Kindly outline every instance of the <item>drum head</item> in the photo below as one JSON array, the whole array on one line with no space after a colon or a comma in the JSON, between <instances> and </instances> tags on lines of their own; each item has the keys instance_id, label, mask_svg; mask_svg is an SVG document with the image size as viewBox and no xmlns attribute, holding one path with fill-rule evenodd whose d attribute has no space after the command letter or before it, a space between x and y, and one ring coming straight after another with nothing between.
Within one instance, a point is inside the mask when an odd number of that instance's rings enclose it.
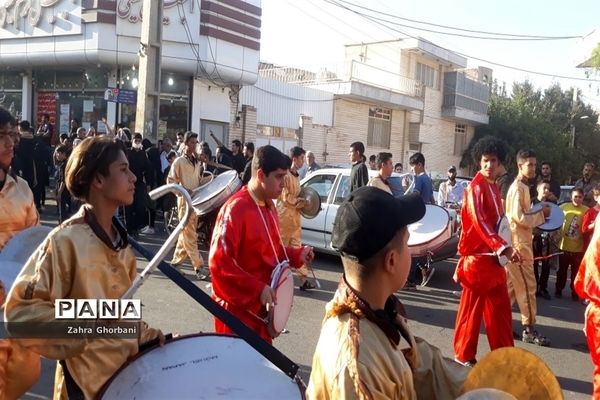
<instances>
[{"instance_id":1,"label":"drum head","mask_svg":"<svg viewBox=\"0 0 600 400\"><path fill-rule=\"evenodd\" d=\"M173 339L162 347L157 346L140 354L133 360L126 364L107 382L99 396L100 399L214 399L218 398L235 399L302 399L302 392L299 386L243 340L237 337L225 335L208 334L186 336Z\"/></svg>"},{"instance_id":2,"label":"drum head","mask_svg":"<svg viewBox=\"0 0 600 400\"><path fill-rule=\"evenodd\" d=\"M216 197L229 190L232 192L236 191L241 182L235 169L216 175L212 182L208 184L197 192L192 199L192 204L198 215L203 215L222 205L231 193L227 193L221 204L215 204L210 200L215 200ZM235 190L230 190L233 186L235 186Z\"/></svg>"},{"instance_id":3,"label":"drum head","mask_svg":"<svg viewBox=\"0 0 600 400\"><path fill-rule=\"evenodd\" d=\"M12 237L0 253L0 279L3 282L7 293L17 276L29 258L46 238L51 231L51 228L44 226L36 226L24 230Z\"/></svg>"},{"instance_id":4,"label":"drum head","mask_svg":"<svg viewBox=\"0 0 600 400\"><path fill-rule=\"evenodd\" d=\"M445 208L427 203L424 217L419 221L408 226L410 234L408 245L413 253L413 255L422 255L428 250L432 251L447 241L451 236L450 216Z\"/></svg>"},{"instance_id":5,"label":"drum head","mask_svg":"<svg viewBox=\"0 0 600 400\"><path fill-rule=\"evenodd\" d=\"M510 246L512 246L512 235L510 227L510 224L507 217L503 216L498 223L497 230L498 235Z\"/></svg>"},{"instance_id":6,"label":"drum head","mask_svg":"<svg viewBox=\"0 0 600 400\"><path fill-rule=\"evenodd\" d=\"M550 217L546 218L545 222L537 227L539 229L545 231L555 231L561 228L564 222L564 213L562 209L557 205L553 203L549 202L541 202L536 204L531 207L531 212L536 212L542 209L546 205L550 207L551 209Z\"/></svg>"},{"instance_id":7,"label":"drum head","mask_svg":"<svg viewBox=\"0 0 600 400\"><path fill-rule=\"evenodd\" d=\"M287 266L277 268L274 273L271 285L276 294L276 304L269 313L269 320L268 329L270 334L273 338L278 337L286 326L290 315L293 304L294 283L292 271L288 264L284 264Z\"/></svg>"}]
</instances>

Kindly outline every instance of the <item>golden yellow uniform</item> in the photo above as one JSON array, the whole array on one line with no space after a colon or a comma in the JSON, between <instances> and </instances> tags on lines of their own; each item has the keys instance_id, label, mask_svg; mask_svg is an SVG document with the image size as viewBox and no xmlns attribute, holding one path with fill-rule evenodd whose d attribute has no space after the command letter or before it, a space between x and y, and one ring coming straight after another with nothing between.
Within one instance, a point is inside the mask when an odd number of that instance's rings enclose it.
<instances>
[{"instance_id":1,"label":"golden yellow uniform","mask_svg":"<svg viewBox=\"0 0 600 400\"><path fill-rule=\"evenodd\" d=\"M185 226L178 239L173 257L172 264L179 264L184 262L188 256L195 271L204 266L204 261L198 249L198 238L197 233L198 221L198 217L196 213L192 211L189 221ZM189 158L186 156L180 156L174 161L170 169L167 182L180 184L186 189L193 190L201 186L203 169L201 162L195 158ZM180 220L184 217L186 206L184 199L180 196L177 197L178 216Z\"/></svg>"},{"instance_id":2,"label":"golden yellow uniform","mask_svg":"<svg viewBox=\"0 0 600 400\"><path fill-rule=\"evenodd\" d=\"M507 267L508 287L512 304L516 298L520 310L523 325L534 325L537 311L536 294L537 285L533 267L534 257L532 245L533 237L533 229L545 221L543 212L530 213L531 203L529 187L517 178L509 188L505 202L506 214L510 224L513 247L521 253L522 263L508 263Z\"/></svg>"},{"instance_id":3,"label":"golden yellow uniform","mask_svg":"<svg viewBox=\"0 0 600 400\"><path fill-rule=\"evenodd\" d=\"M35 207L32 193L26 181L13 173L9 173L0 192L0 252L11 238L16 234L25 229L39 224L39 216ZM25 349L10 339L2 339L0 343L0 399L9 398L19 398L40 378L40 359L39 355ZM4 304L5 297L10 287L5 287L4 293L0 293L0 307Z\"/></svg>"},{"instance_id":4,"label":"golden yellow uniform","mask_svg":"<svg viewBox=\"0 0 600 400\"><path fill-rule=\"evenodd\" d=\"M303 203L299 202L300 184L299 176L288 170L287 174L284 178L284 187L282 192L277 201L277 209L279 217L280 235L284 246L299 247L302 245L301 240L301 217L300 210L303 206ZM308 271L306 266L297 269L298 274L303 277L307 277Z\"/></svg>"},{"instance_id":5,"label":"golden yellow uniform","mask_svg":"<svg viewBox=\"0 0 600 400\"><path fill-rule=\"evenodd\" d=\"M79 299L119 299L131 285L136 275L136 257L126 242L127 232L116 224L120 237L118 244L113 244L85 204L79 212L50 233L46 239L26 264L17 279L6 302L5 319L11 322L50 322L55 320L55 300L64 298ZM90 339L76 337L51 339L47 338L14 340L28 349L49 359L64 360L70 374L87 399L94 398L105 383L128 358L138 353L139 345L157 337L158 331L141 322L138 332L138 338L127 339L123 338L115 339L102 338ZM54 399L65 399L67 395L62 368L57 364L54 392Z\"/></svg>"}]
</instances>

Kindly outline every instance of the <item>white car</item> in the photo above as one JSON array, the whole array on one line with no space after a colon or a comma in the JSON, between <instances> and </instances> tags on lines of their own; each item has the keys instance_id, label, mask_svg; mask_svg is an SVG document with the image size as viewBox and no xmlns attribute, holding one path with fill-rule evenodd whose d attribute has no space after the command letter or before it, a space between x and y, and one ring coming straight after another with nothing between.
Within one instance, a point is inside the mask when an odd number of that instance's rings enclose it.
<instances>
[{"instance_id":1,"label":"white car","mask_svg":"<svg viewBox=\"0 0 600 400\"><path fill-rule=\"evenodd\" d=\"M313 247L317 251L337 255L337 251L331 247L331 236L333 225L339 206L349 194L350 168L325 168L313 172L301 181L301 187L308 186L317 191L321 199L321 210L315 218L311 219L302 218L302 242ZM458 233L456 228L450 240L433 254L431 261L440 261L452 257L456 254L458 241ZM403 191L401 183L404 177L408 178L411 184L414 177L409 173L399 174L394 172L389 180L392 191L396 197L403 195ZM378 171L369 170L369 177L377 176Z\"/></svg>"}]
</instances>

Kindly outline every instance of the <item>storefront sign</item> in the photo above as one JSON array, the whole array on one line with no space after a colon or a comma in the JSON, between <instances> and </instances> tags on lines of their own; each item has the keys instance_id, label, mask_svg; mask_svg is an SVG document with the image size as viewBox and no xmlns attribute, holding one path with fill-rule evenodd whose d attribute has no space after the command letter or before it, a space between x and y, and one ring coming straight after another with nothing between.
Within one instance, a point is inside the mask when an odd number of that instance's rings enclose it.
<instances>
[{"instance_id":1,"label":"storefront sign","mask_svg":"<svg viewBox=\"0 0 600 400\"><path fill-rule=\"evenodd\" d=\"M37 0L39 1L8 0L0 3L0 39L5 39L27 37L38 37L77 34L81 33L81 6L79 0Z\"/></svg>"},{"instance_id":2,"label":"storefront sign","mask_svg":"<svg viewBox=\"0 0 600 400\"><path fill-rule=\"evenodd\" d=\"M49 114L49 123L55 127L57 120L56 121L57 104L56 100L57 94L56 92L38 92L37 97L37 125L41 124L42 118L45 114Z\"/></svg>"},{"instance_id":3,"label":"storefront sign","mask_svg":"<svg viewBox=\"0 0 600 400\"><path fill-rule=\"evenodd\" d=\"M105 90L104 99L108 101L124 104L137 104L137 91L121 89L117 88L109 88Z\"/></svg>"}]
</instances>

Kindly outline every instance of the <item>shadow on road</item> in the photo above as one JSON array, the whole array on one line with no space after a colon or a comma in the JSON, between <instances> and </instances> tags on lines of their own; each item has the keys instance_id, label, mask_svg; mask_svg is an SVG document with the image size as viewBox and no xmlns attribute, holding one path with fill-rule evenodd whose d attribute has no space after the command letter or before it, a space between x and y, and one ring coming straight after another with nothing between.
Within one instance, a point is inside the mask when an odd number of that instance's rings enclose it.
<instances>
[{"instance_id":1,"label":"shadow on road","mask_svg":"<svg viewBox=\"0 0 600 400\"><path fill-rule=\"evenodd\" d=\"M563 392L569 391L584 394L588 394L592 393L592 383L565 377L557 376L560 385Z\"/></svg>"}]
</instances>

